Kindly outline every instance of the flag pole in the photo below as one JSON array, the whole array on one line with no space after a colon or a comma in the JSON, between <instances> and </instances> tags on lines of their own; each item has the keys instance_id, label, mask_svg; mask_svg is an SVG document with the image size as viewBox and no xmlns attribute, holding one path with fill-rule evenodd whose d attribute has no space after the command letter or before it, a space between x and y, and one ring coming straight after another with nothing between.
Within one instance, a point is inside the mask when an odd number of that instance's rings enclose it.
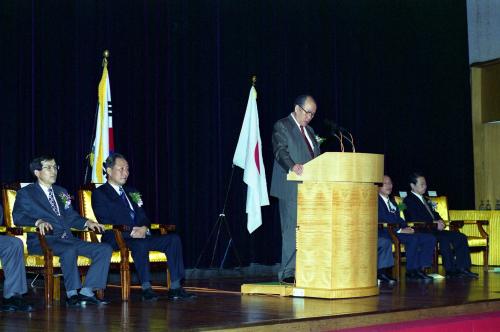
<instances>
[{"instance_id":1,"label":"flag pole","mask_svg":"<svg viewBox=\"0 0 500 332\"><path fill-rule=\"evenodd\" d=\"M86 164L84 178L84 184L87 184L88 175L88 171L91 166L91 161L90 159L93 151L93 147L95 139L95 135L93 135L91 140L90 147L90 152L85 156ZM109 49L105 49L103 53L102 68L104 68L108 63L108 59L110 55ZM99 110L99 103L96 108L94 119L94 122L92 128L95 128L97 123L97 119Z\"/></svg>"},{"instance_id":2,"label":"flag pole","mask_svg":"<svg viewBox=\"0 0 500 332\"><path fill-rule=\"evenodd\" d=\"M229 237L228 243L225 249L221 262L219 266L219 270L223 269L224 264L230 247L232 247L235 256L241 269L242 264L237 250L233 243L234 243L232 235L226 217L226 209L233 178L235 166L232 162L231 168L231 172L228 183L222 210L219 215L210 232L206 242L200 254L197 259L192 271L190 275L191 278L195 270L197 270L201 261L208 249L213 236L215 235L215 239L214 246L212 250L211 260L209 265L209 269L213 267L219 241L221 230L225 226L226 233ZM257 79L256 75L252 75L251 80L252 85L255 89Z\"/></svg>"}]
</instances>

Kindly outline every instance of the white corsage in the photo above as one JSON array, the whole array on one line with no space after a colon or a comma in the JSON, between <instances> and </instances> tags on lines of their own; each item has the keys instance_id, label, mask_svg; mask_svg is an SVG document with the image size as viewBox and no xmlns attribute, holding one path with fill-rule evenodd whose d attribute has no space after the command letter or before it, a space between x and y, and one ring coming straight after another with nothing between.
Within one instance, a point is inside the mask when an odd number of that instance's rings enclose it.
<instances>
[{"instance_id":1,"label":"white corsage","mask_svg":"<svg viewBox=\"0 0 500 332\"><path fill-rule=\"evenodd\" d=\"M428 203L432 209L432 210L436 211L437 207L438 204L435 202L429 199L428 202Z\"/></svg>"},{"instance_id":2,"label":"white corsage","mask_svg":"<svg viewBox=\"0 0 500 332\"><path fill-rule=\"evenodd\" d=\"M320 146L325 140L326 142L326 138L321 137L317 135L315 135L315 139Z\"/></svg>"},{"instance_id":3,"label":"white corsage","mask_svg":"<svg viewBox=\"0 0 500 332\"><path fill-rule=\"evenodd\" d=\"M137 204L139 208L143 206L143 203L141 195L139 192L130 192L129 195L133 202Z\"/></svg>"},{"instance_id":4,"label":"white corsage","mask_svg":"<svg viewBox=\"0 0 500 332\"><path fill-rule=\"evenodd\" d=\"M62 192L61 192L59 196L60 199L64 206L64 208L65 210L70 208L72 203L72 198L68 193Z\"/></svg>"}]
</instances>

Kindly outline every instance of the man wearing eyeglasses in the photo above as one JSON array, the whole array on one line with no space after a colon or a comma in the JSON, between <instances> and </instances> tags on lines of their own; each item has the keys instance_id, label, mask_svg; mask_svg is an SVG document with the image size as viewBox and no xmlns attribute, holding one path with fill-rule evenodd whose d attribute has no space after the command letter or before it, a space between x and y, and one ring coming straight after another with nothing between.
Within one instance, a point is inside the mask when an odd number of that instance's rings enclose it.
<instances>
[{"instance_id":1,"label":"man wearing eyeglasses","mask_svg":"<svg viewBox=\"0 0 500 332\"><path fill-rule=\"evenodd\" d=\"M67 295L66 303L70 307L76 307L81 305L92 304L96 305L107 304L104 300L97 299L93 291L99 289L105 289L112 250L111 245L104 243L93 243L82 241L72 235L71 228L82 229L86 228L97 231L104 231L103 226L97 222L81 217L72 207L71 198L66 189L53 184L56 182L59 168L53 157L43 156L34 159L30 164L30 170L38 181L20 189L17 193L13 211L13 221L18 226L37 226L40 234L45 236L48 245L53 251L54 255L59 256ZM90 258L92 262L82 285L77 265L77 256L84 256ZM37 234L29 233L27 242L29 253L40 255L43 253Z\"/></svg>"},{"instance_id":2,"label":"man wearing eyeglasses","mask_svg":"<svg viewBox=\"0 0 500 332\"><path fill-rule=\"evenodd\" d=\"M319 145L315 138L314 130L309 126L309 122L314 118L317 108L315 100L309 95L300 95L295 99L293 112L286 117L277 121L274 126L272 137L274 163L270 195L279 198L279 205L282 239L282 251L281 266L278 277L282 283L295 283L295 258L297 215L297 183L286 179L288 172L291 171L301 176L303 170L303 165L319 155L320 151Z\"/></svg>"}]
</instances>

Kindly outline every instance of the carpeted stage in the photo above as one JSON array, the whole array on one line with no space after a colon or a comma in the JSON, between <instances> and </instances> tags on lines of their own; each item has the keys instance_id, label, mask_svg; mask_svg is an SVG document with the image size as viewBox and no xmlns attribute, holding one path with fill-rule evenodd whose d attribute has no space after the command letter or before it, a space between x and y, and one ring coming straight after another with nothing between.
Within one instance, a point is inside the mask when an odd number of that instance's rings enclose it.
<instances>
[{"instance_id":1,"label":"carpeted stage","mask_svg":"<svg viewBox=\"0 0 500 332\"><path fill-rule=\"evenodd\" d=\"M481 267L475 267L474 271L480 273L480 280L441 280L428 283L403 281L394 287L381 285L379 296L353 299L330 300L256 295L241 295L239 291L242 283L262 281L243 279L188 280L186 286L199 295L195 300L172 302L162 300L155 302L140 302L140 289L133 289L130 303L121 303L119 287L110 285L105 296L113 302L108 306L70 309L58 304L48 309L40 308L34 313L0 313L0 331L123 331L214 330L274 331L330 331L344 329L351 331L496 331L500 330L500 273L483 273ZM41 302L43 288L35 292L30 292L29 298ZM165 294L164 288L157 287L158 292Z\"/></svg>"}]
</instances>

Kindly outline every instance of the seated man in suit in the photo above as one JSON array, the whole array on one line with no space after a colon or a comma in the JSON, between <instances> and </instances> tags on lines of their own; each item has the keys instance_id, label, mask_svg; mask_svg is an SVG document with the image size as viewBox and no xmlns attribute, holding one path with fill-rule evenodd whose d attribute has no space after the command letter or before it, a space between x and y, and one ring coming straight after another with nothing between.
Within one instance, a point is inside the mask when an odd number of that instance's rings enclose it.
<instances>
[{"instance_id":1,"label":"seated man in suit","mask_svg":"<svg viewBox=\"0 0 500 332\"><path fill-rule=\"evenodd\" d=\"M180 285L181 280L184 276L184 270L181 241L177 234L170 234L159 236L150 236L148 227L150 223L142 206L142 201L137 190L130 187L125 187L129 174L129 168L128 163L124 156L118 153L114 153L107 158L104 165L107 173L107 183L97 188L92 195L92 208L98 220L104 224L124 225L128 226L133 230L123 233L124 239L130 249L141 284L143 300L156 300L158 297L151 287L149 256L149 251L162 251L168 256L168 265L172 282L168 295L168 299L183 299L197 297L193 294L186 292ZM118 248L114 235L110 230L103 235L103 241L110 243L116 250Z\"/></svg>"},{"instance_id":2,"label":"seated man in suit","mask_svg":"<svg viewBox=\"0 0 500 332\"><path fill-rule=\"evenodd\" d=\"M430 234L420 233L415 233L413 228L407 226L406 222L400 217L400 212L392 194L393 184L390 176L384 175L383 184L379 189L378 206L378 220L381 222L395 225L399 228L396 235L400 241L404 244L406 255L406 278L410 280L430 280L434 279L425 273L424 269L432 266L433 256L436 240L434 236ZM385 238L390 239L389 233L385 230L379 230L378 238Z\"/></svg>"},{"instance_id":3,"label":"seated man in suit","mask_svg":"<svg viewBox=\"0 0 500 332\"><path fill-rule=\"evenodd\" d=\"M106 301L95 298L93 290L105 289L112 252L112 248L107 243L93 243L82 241L72 235L71 228L81 229L86 228L96 231L103 231L104 227L96 222L82 217L74 210L71 204L71 197L64 188L54 185L56 181L59 167L53 157L42 156L34 159L30 164L30 170L38 181L18 190L13 210L14 223L19 226L37 226L41 235L45 235L46 240L55 255L60 257L60 263L67 295L67 306L74 307L87 304L106 304ZM78 256L84 256L91 259L92 263L85 277L85 281L82 286L77 263ZM33 254L43 254L37 234L29 233L27 241L28 251Z\"/></svg>"},{"instance_id":4,"label":"seated man in suit","mask_svg":"<svg viewBox=\"0 0 500 332\"><path fill-rule=\"evenodd\" d=\"M33 311L33 306L29 304L22 298L22 294L27 293L27 287L24 260L24 246L22 241L16 237L5 235L0 235L0 259L5 277L3 291L3 302L0 311ZM0 224L3 224L3 209L0 204Z\"/></svg>"},{"instance_id":5,"label":"seated man in suit","mask_svg":"<svg viewBox=\"0 0 500 332\"><path fill-rule=\"evenodd\" d=\"M377 279L381 282L387 282L391 284L396 282L396 279L391 277L389 271L394 265L394 261L392 251L392 240L388 237L384 237L379 235L377 241Z\"/></svg>"},{"instance_id":6,"label":"seated man in suit","mask_svg":"<svg viewBox=\"0 0 500 332\"><path fill-rule=\"evenodd\" d=\"M444 230L445 225L441 217L432 207L424 196L427 188L426 180L423 174L415 172L410 175L410 186L412 190L404 200L404 202L407 208L404 212L406 221L418 221L427 223L431 229L422 231L429 232L435 236L438 242L447 278L462 277L478 278L477 274L470 271L471 261L467 238L464 234L457 232L453 232Z\"/></svg>"}]
</instances>

